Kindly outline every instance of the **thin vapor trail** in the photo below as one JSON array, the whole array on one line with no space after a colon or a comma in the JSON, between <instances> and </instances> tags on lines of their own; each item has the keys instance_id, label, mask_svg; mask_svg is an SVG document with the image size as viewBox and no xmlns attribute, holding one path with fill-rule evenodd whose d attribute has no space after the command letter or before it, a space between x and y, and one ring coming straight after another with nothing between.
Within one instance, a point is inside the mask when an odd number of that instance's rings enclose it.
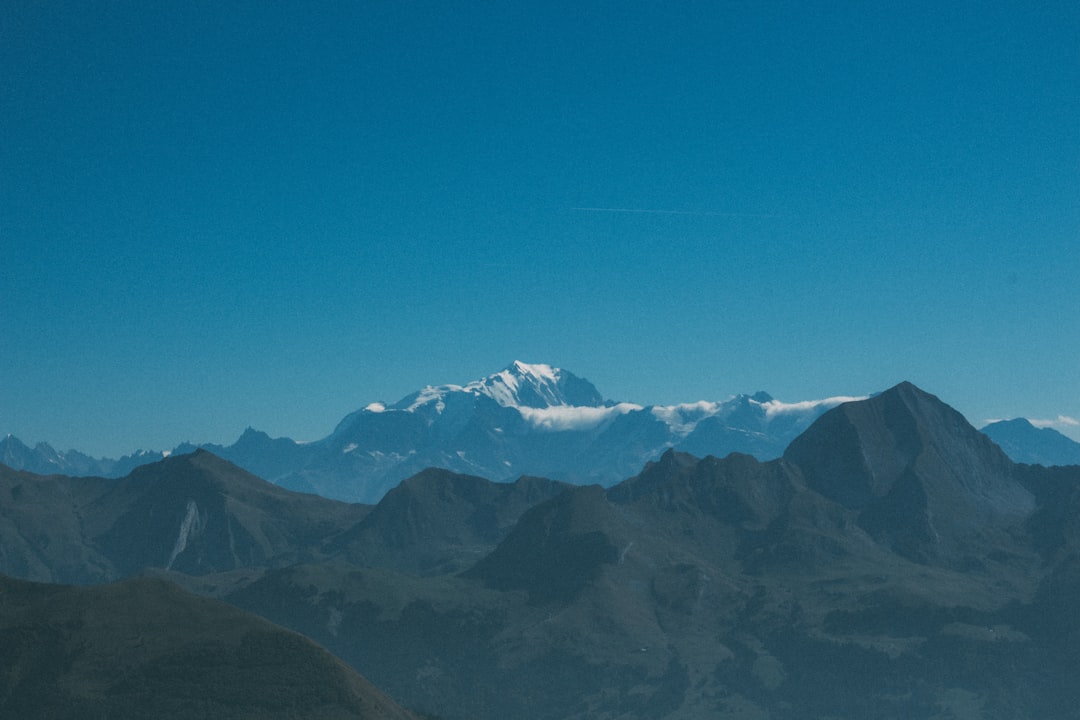
<instances>
[{"instance_id":1,"label":"thin vapor trail","mask_svg":"<svg viewBox=\"0 0 1080 720\"><path fill-rule=\"evenodd\" d=\"M674 210L662 209L634 208L579 207L571 207L570 211L583 212L606 213L666 215L689 216L734 217L749 217L758 218L775 217L775 215L767 213L747 213L712 211Z\"/></svg>"}]
</instances>

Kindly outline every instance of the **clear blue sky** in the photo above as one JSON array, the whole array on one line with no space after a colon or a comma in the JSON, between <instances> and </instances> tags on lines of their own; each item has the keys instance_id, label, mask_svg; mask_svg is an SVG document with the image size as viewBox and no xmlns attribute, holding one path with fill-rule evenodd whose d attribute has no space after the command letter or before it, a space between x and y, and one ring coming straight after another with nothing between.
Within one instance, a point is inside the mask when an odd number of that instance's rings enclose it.
<instances>
[{"instance_id":1,"label":"clear blue sky","mask_svg":"<svg viewBox=\"0 0 1080 720\"><path fill-rule=\"evenodd\" d=\"M991 417L1080 418L1080 8L1077 2L389 2L13 2L0 10L0 432L108 456L190 440L231 443L247 425L299 439L322 438L344 414L375 400L395 400L427 383L468 382L519 359L562 366L593 381L608 398L653 404L717 398L763 389L784 400L875 392L908 378L980 423Z\"/></svg>"}]
</instances>

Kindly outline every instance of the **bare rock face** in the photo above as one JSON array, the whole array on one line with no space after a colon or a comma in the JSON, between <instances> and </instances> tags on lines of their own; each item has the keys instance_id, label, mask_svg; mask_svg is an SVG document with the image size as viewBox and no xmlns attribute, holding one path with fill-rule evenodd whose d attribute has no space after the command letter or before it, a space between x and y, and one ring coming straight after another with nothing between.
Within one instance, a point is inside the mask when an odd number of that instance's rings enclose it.
<instances>
[{"instance_id":1,"label":"bare rock face","mask_svg":"<svg viewBox=\"0 0 1080 720\"><path fill-rule=\"evenodd\" d=\"M958 412L909 383L903 383L869 400L844 404L828 412L791 444L783 457L801 469L808 486L840 504L859 512L859 525L875 538L909 559L928 561L954 556L967 546L991 543L1002 532L1023 522L1035 508L1034 496L1014 477L1013 464L999 447L968 424Z\"/></svg>"}]
</instances>

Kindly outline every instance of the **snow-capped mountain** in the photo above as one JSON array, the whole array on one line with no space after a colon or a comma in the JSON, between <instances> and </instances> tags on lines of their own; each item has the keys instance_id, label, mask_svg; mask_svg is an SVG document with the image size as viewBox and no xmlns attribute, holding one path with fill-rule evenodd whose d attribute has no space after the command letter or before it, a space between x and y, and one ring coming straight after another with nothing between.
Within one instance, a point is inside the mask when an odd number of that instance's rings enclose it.
<instances>
[{"instance_id":1,"label":"snow-capped mountain","mask_svg":"<svg viewBox=\"0 0 1080 720\"><path fill-rule=\"evenodd\" d=\"M783 403L764 393L668 406L650 406L606 400L590 382L560 368L517 361L500 371L468 384L429 386L393 403L375 402L345 417L327 439L299 446L249 430L234 447L206 447L248 469L285 486L349 500L375 501L402 480L426 468L439 467L496 480L511 480L523 475L537 475L574 483L611 485L635 473L646 462L673 448L701 456L743 452L765 460L780 456L788 442L825 411L854 397L839 397L800 403Z\"/></svg>"},{"instance_id":2,"label":"snow-capped mountain","mask_svg":"<svg viewBox=\"0 0 1080 720\"><path fill-rule=\"evenodd\" d=\"M543 364L527 364L516 360L504 370L464 386L446 385L435 387L430 386L405 398L394 406L395 409L416 410L419 406L432 403L438 404L450 393L462 393L487 396L503 407L531 408L536 409L555 407L599 407L605 404L601 395L592 384L566 371Z\"/></svg>"},{"instance_id":3,"label":"snow-capped mountain","mask_svg":"<svg viewBox=\"0 0 1080 720\"><path fill-rule=\"evenodd\" d=\"M428 386L389 406L382 402L374 402L344 418L330 437L353 434L352 428L366 416L400 412L408 413L425 419L429 423L440 422L453 425L461 415L470 413L478 399L483 398L502 408L514 408L523 414L549 411L554 408L581 408L604 409L604 399L592 384L566 371L543 364L530 364L516 361L502 371L465 385L452 385Z\"/></svg>"}]
</instances>

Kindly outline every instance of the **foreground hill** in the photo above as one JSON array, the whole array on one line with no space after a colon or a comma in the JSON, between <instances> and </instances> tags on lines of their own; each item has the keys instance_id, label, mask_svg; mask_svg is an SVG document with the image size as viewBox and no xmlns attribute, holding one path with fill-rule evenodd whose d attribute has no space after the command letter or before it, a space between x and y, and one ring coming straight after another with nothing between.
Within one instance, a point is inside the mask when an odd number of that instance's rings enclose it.
<instances>
[{"instance_id":1,"label":"foreground hill","mask_svg":"<svg viewBox=\"0 0 1080 720\"><path fill-rule=\"evenodd\" d=\"M188 718L415 720L413 716L340 661L305 638L219 602L193 596L161 580L137 579L90 589L23 582L0 576L0 716L14 718L49 718L55 720L86 718L182 720Z\"/></svg>"}]
</instances>

